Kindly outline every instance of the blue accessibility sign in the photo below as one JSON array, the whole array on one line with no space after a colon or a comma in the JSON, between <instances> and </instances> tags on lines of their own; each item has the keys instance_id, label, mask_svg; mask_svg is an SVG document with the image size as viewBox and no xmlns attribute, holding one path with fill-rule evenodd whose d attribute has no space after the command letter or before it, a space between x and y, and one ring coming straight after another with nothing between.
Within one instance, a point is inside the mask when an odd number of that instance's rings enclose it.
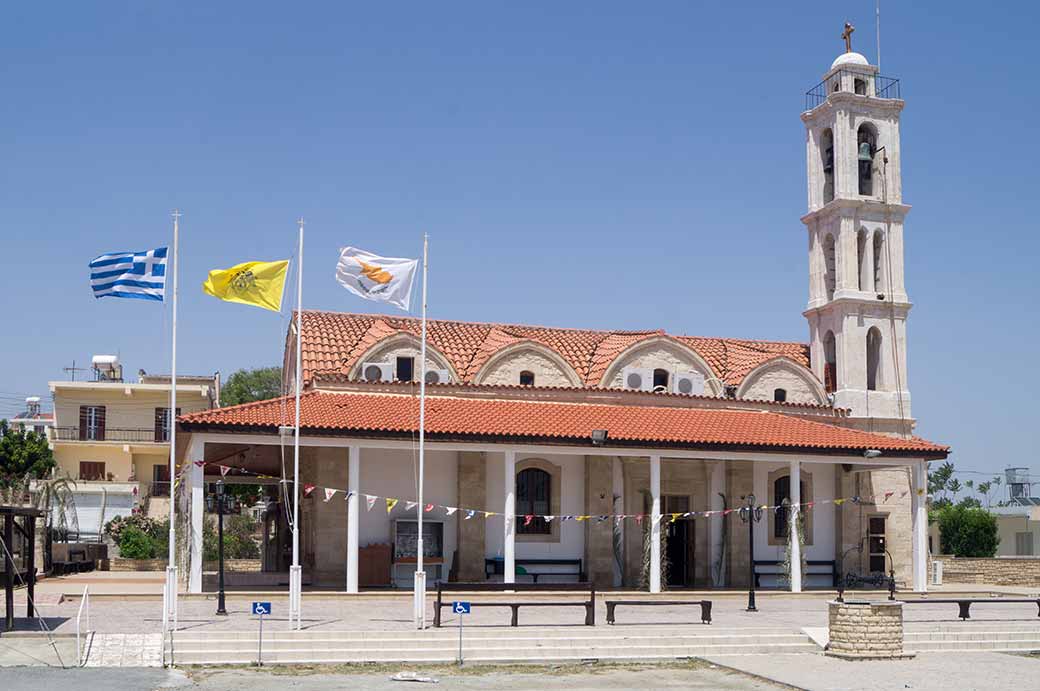
<instances>
[{"instance_id":1,"label":"blue accessibility sign","mask_svg":"<svg viewBox=\"0 0 1040 691\"><path fill-rule=\"evenodd\" d=\"M269 615L272 613L271 602L257 602L253 601L251 609L251 614L256 615Z\"/></svg>"},{"instance_id":2,"label":"blue accessibility sign","mask_svg":"<svg viewBox=\"0 0 1040 691\"><path fill-rule=\"evenodd\" d=\"M470 602L460 601L454 601L452 604L452 612L456 614L469 614L471 610L471 606Z\"/></svg>"}]
</instances>

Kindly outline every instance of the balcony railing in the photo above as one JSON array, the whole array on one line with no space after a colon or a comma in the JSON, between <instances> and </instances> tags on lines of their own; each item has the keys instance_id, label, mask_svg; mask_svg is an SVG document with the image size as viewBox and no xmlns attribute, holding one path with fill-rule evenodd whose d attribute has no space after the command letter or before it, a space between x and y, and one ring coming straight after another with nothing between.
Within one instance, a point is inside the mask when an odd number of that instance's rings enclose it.
<instances>
[{"instance_id":1,"label":"balcony railing","mask_svg":"<svg viewBox=\"0 0 1040 691\"><path fill-rule=\"evenodd\" d=\"M101 441L147 443L168 443L168 436L164 433L157 437L155 428L121 428L105 427L103 431L99 429L86 429L82 435L80 427L53 427L54 439L60 441Z\"/></svg>"},{"instance_id":2,"label":"balcony railing","mask_svg":"<svg viewBox=\"0 0 1040 691\"><path fill-rule=\"evenodd\" d=\"M864 75L844 70L839 70L825 80L816 85L805 93L805 110L809 111L824 103L829 95L836 92L855 93L859 95L885 99L901 99L900 79L877 75L873 75L873 93L870 93L870 87L869 80ZM841 88L843 84L853 84L853 91ZM856 88L856 81L862 82L862 91Z\"/></svg>"}]
</instances>

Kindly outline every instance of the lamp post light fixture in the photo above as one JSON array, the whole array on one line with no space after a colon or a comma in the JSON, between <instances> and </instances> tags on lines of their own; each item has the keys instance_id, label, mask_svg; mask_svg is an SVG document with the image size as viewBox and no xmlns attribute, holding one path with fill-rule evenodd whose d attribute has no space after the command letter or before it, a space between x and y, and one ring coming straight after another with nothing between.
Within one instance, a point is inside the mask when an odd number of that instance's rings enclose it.
<instances>
[{"instance_id":1,"label":"lamp post light fixture","mask_svg":"<svg viewBox=\"0 0 1040 691\"><path fill-rule=\"evenodd\" d=\"M218 608L216 612L217 615L227 615L225 597L224 559L223 519L225 508L225 486L223 480L216 481L216 499L218 518L218 580Z\"/></svg>"},{"instance_id":2,"label":"lamp post light fixture","mask_svg":"<svg viewBox=\"0 0 1040 691\"><path fill-rule=\"evenodd\" d=\"M757 505L755 494L751 493L746 496L746 504L739 509L740 520L748 525L749 547L749 586L747 612L757 612L755 593L754 543L754 525L762 520L763 509Z\"/></svg>"}]
</instances>

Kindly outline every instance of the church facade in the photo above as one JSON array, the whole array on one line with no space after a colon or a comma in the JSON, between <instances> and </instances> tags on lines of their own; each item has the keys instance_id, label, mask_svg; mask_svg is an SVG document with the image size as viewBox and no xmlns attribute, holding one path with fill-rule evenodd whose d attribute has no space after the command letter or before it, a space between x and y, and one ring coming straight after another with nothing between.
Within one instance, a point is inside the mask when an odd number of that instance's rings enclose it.
<instances>
[{"instance_id":1,"label":"church facade","mask_svg":"<svg viewBox=\"0 0 1040 691\"><path fill-rule=\"evenodd\" d=\"M589 580L601 588L744 587L754 576L763 586L834 587L837 574L893 573L903 588L927 589L926 462L947 457L948 448L914 437L907 378L906 321L910 306L903 278L903 221L909 209L901 198L898 94L860 54L848 52L836 59L802 113L807 135L809 273L808 344L679 336L657 331L608 331L433 320L427 326L426 478L420 505L415 465L419 414L420 322L413 318L303 311L301 370L296 372L295 330L286 335L285 370L301 380L301 552L305 583L356 590L370 586L412 587L416 512L424 512L428 580ZM202 590L201 532L207 483L223 476L243 482L291 476L292 442L283 432L296 423L292 396L181 416L178 452L186 488L180 501L191 525L189 590ZM265 544L265 570L277 575L287 570L284 539ZM272 490L272 531L284 533L285 502ZM755 517L753 561L744 519Z\"/></svg>"}]
</instances>

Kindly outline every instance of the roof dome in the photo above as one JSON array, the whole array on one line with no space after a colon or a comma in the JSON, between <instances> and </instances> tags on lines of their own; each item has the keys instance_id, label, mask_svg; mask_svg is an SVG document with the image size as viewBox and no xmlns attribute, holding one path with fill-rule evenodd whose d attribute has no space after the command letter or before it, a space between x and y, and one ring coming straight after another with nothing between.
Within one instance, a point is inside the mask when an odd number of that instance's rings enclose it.
<instances>
[{"instance_id":1,"label":"roof dome","mask_svg":"<svg viewBox=\"0 0 1040 691\"><path fill-rule=\"evenodd\" d=\"M868 66L869 62L866 57L859 53L855 52L846 52L838 56L833 62L831 66L831 69L844 65L859 65Z\"/></svg>"}]
</instances>

